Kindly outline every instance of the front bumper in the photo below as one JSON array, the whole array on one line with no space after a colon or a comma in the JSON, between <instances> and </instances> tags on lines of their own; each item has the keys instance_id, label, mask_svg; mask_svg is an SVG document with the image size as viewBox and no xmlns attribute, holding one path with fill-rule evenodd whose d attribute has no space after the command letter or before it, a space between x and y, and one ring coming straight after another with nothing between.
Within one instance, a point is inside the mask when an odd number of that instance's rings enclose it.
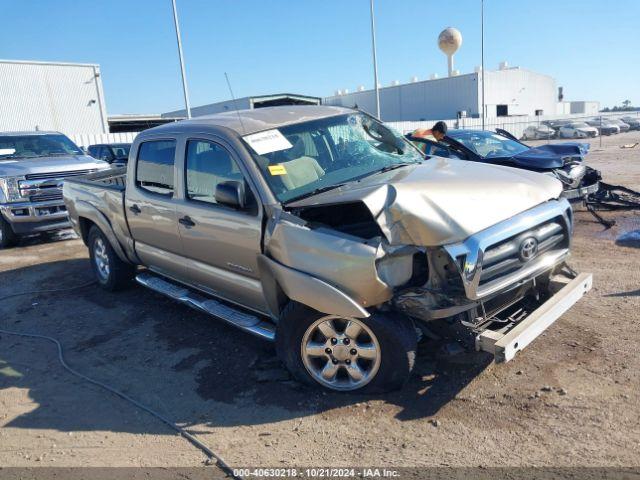
<instances>
[{"instance_id":1,"label":"front bumper","mask_svg":"<svg viewBox=\"0 0 640 480\"><path fill-rule=\"evenodd\" d=\"M10 225L15 234L24 234L35 233L66 228L70 226L67 209L63 201L58 200L47 202L25 202L2 204L0 206L0 212L4 218Z\"/></svg>"},{"instance_id":2,"label":"front bumper","mask_svg":"<svg viewBox=\"0 0 640 480\"><path fill-rule=\"evenodd\" d=\"M600 188L600 184L596 180L596 182L590 185L580 187L573 189L568 189L563 191L561 196L569 200L573 200L586 197L586 196L597 192Z\"/></svg>"},{"instance_id":3,"label":"front bumper","mask_svg":"<svg viewBox=\"0 0 640 480\"><path fill-rule=\"evenodd\" d=\"M506 362L514 358L516 354L531 343L592 288L592 274L588 273L578 274L573 280L567 283L551 297L525 318L511 327L505 327L501 330L485 330L476 336L476 350L489 352L494 355L494 359L498 363Z\"/></svg>"}]
</instances>

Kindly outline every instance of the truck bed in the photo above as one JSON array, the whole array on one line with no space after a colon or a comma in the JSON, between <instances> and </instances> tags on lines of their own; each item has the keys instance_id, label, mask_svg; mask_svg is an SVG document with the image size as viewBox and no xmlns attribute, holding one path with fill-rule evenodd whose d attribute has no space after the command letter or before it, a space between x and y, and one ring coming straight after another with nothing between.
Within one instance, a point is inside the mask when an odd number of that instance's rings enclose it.
<instances>
[{"instance_id":1,"label":"truck bed","mask_svg":"<svg viewBox=\"0 0 640 480\"><path fill-rule=\"evenodd\" d=\"M127 171L125 167L121 168L105 170L84 176L65 180L63 188L63 195L72 225L77 232L87 234L81 231L87 221L97 225L108 235L113 234L112 240L116 240L129 259L133 257L133 242L131 238L127 222L124 203Z\"/></svg>"},{"instance_id":2,"label":"truck bed","mask_svg":"<svg viewBox=\"0 0 640 480\"><path fill-rule=\"evenodd\" d=\"M74 179L70 181L77 183L87 184L93 186L102 187L124 191L126 184L126 179L127 171L126 167L120 167L101 171Z\"/></svg>"}]
</instances>

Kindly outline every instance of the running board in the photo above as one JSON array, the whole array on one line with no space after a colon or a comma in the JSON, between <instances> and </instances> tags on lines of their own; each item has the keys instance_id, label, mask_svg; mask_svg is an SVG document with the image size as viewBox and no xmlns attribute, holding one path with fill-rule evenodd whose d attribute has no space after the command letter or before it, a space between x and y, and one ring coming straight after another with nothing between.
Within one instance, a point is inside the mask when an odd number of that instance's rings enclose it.
<instances>
[{"instance_id":1,"label":"running board","mask_svg":"<svg viewBox=\"0 0 640 480\"><path fill-rule=\"evenodd\" d=\"M143 286L224 321L238 328L261 338L271 341L275 340L275 325L257 316L232 307L187 287L175 283L150 273L146 272L136 275L136 281Z\"/></svg>"}]
</instances>

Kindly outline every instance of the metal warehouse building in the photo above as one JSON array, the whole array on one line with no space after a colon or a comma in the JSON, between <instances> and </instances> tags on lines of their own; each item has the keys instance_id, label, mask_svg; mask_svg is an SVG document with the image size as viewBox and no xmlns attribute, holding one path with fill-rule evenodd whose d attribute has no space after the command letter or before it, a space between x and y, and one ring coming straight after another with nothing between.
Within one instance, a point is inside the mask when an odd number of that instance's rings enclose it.
<instances>
[{"instance_id":1,"label":"metal warehouse building","mask_svg":"<svg viewBox=\"0 0 640 480\"><path fill-rule=\"evenodd\" d=\"M99 65L6 60L0 60L0 131L54 130L69 134L97 134L109 132L104 96Z\"/></svg>"},{"instance_id":2,"label":"metal warehouse building","mask_svg":"<svg viewBox=\"0 0 640 480\"><path fill-rule=\"evenodd\" d=\"M379 89L381 117L385 121L413 121L457 118L461 111L469 117L480 117L482 110L482 74L478 72L403 84L397 84ZM555 78L517 67L509 67L502 65L500 69L495 71L485 71L485 91L486 117L529 115L545 115L556 114L557 104L557 91ZM375 90L361 90L356 92L348 93L341 92L337 95L323 99L324 104L351 107L356 106L368 112L375 112Z\"/></svg>"},{"instance_id":3,"label":"metal warehouse building","mask_svg":"<svg viewBox=\"0 0 640 480\"><path fill-rule=\"evenodd\" d=\"M295 105L317 105L321 103L321 98L295 94L284 93L280 94L246 97L209 104L191 108L191 115L194 117L207 115L229 111L259 108L272 106ZM183 109L162 114L162 117L186 117L186 110Z\"/></svg>"}]
</instances>

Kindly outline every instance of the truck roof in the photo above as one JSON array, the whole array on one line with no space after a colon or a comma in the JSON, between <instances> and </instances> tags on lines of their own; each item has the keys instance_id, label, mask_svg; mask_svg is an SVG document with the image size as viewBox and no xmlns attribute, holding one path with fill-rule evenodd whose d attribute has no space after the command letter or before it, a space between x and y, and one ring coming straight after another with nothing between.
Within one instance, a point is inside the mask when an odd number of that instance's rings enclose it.
<instances>
[{"instance_id":1,"label":"truck roof","mask_svg":"<svg viewBox=\"0 0 640 480\"><path fill-rule=\"evenodd\" d=\"M220 126L233 130L239 135L244 135L307 121L344 114L352 113L354 109L334 106L315 105L311 106L303 105L266 107L254 109L233 111L203 116L159 126L145 131L150 132L174 131L204 126Z\"/></svg>"}]
</instances>

